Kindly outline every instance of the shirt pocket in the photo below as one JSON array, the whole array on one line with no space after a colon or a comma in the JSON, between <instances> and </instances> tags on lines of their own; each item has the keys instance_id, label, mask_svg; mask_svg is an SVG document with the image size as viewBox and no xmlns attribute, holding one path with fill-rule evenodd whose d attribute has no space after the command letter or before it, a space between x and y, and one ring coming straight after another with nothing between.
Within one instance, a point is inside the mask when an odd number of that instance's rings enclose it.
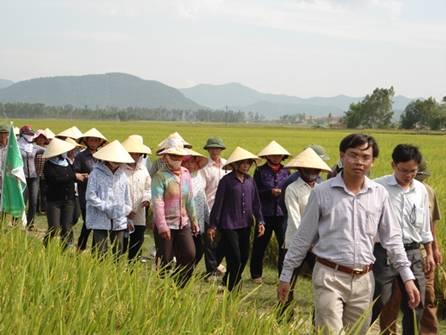
<instances>
[{"instance_id":1,"label":"shirt pocket","mask_svg":"<svg viewBox=\"0 0 446 335\"><path fill-rule=\"evenodd\" d=\"M419 208L414 206L414 216L415 220L414 224L417 229L422 229L423 227L424 221L425 209L423 208Z\"/></svg>"}]
</instances>

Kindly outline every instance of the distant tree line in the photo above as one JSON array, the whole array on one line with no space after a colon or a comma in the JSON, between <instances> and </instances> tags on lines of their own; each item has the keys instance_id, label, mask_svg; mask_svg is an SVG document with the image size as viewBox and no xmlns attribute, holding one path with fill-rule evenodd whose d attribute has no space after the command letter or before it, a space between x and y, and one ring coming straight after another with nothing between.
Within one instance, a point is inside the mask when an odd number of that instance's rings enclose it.
<instances>
[{"instance_id":1,"label":"distant tree line","mask_svg":"<svg viewBox=\"0 0 446 335\"><path fill-rule=\"evenodd\" d=\"M193 111L191 110L171 110L163 108L144 108L134 107L120 108L114 107L100 108L102 107L92 108L87 106L83 107L76 107L71 105L59 106L50 106L40 103L0 103L0 115L6 118L49 118L72 119L88 119L111 120L118 120L122 121L133 120L172 121L205 122L239 123L242 122L257 122L263 119L258 113L245 113L241 111L223 110L209 110L205 109Z\"/></svg>"},{"instance_id":2,"label":"distant tree line","mask_svg":"<svg viewBox=\"0 0 446 335\"><path fill-rule=\"evenodd\" d=\"M437 102L434 98L422 99L418 99L408 104L400 117L399 123L391 122L394 114L392 107L393 103L394 91L393 86L388 89L384 88L376 88L371 95L367 95L363 100L357 103L352 103L347 112L344 113L343 121L348 128L384 128L397 127L405 129L426 129L437 130L446 128L446 97L443 98L441 102Z\"/></svg>"}]
</instances>

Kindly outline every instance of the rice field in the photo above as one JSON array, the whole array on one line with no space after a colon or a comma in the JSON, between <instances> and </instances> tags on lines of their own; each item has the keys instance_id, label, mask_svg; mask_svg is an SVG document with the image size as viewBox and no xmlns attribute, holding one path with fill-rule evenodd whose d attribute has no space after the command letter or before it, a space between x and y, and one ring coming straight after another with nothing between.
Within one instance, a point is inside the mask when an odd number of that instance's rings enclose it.
<instances>
[{"instance_id":1,"label":"rice field","mask_svg":"<svg viewBox=\"0 0 446 335\"><path fill-rule=\"evenodd\" d=\"M171 280L161 280L148 264L138 264L133 268L128 268L125 262L115 263L111 259L101 262L91 257L89 253L79 255L72 251L61 253L56 243L45 251L37 233L24 233L21 229L2 226L0 235L0 333L35 334L60 333L86 334L135 333L149 332L155 334L268 334L309 333L311 302L311 287L308 279L298 282L295 320L289 324L278 323L274 315L276 276L274 268L267 269L265 283L261 286L255 286L247 281L249 269L245 270L243 289L240 294L231 296L218 292L216 284L209 284L197 277L183 290L177 290ZM331 157L330 164L334 165L338 156L338 145L341 139L350 132L342 130L321 130L274 126L172 123L47 120L16 120L15 125L32 124L34 129L49 127L55 133L74 125L85 131L94 126L110 139L124 140L130 133L143 135L145 143L155 151L158 143L171 132L177 131L200 152L207 138L211 136L220 136L228 147L223 156L228 156L237 144L256 154L274 138L295 156L308 144L316 143L324 146ZM427 181L437 192L442 210L446 207L446 178L443 174L446 152L444 146L445 136L438 134L428 135L394 131L364 131L375 136L380 146L381 152L374 165L371 176L376 177L391 173L390 156L392 150L398 143L409 143L419 146L428 162L432 175ZM445 304L446 288L446 274L443 268L437 271L438 295L441 307ZM446 230L442 221L437 230L443 253L446 251L444 241ZM41 232L45 227L45 217L40 217L37 224ZM150 239L144 249L150 249ZM444 313L444 306L439 312Z\"/></svg>"}]
</instances>

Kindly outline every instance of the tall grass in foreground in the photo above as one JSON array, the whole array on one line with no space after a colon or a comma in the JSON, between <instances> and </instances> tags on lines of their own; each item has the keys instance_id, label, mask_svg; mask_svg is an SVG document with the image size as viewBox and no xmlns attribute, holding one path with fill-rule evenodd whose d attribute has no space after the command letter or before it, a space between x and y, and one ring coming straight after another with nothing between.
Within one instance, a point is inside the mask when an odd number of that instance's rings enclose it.
<instances>
[{"instance_id":1,"label":"tall grass in foreground","mask_svg":"<svg viewBox=\"0 0 446 335\"><path fill-rule=\"evenodd\" d=\"M87 253L79 255L72 251L62 253L58 243L51 243L46 250L39 240L16 228L11 229L3 226L0 230L0 333L29 334L127 334L132 333L169 334L306 334L311 332L311 319L297 319L289 324L277 322L274 309L266 309L249 299L251 294L239 294L217 293L217 286L206 283L197 277L184 289L177 289L172 279L159 279L158 274L140 262L130 269L125 261L114 262L112 257L100 261Z\"/></svg>"}]
</instances>

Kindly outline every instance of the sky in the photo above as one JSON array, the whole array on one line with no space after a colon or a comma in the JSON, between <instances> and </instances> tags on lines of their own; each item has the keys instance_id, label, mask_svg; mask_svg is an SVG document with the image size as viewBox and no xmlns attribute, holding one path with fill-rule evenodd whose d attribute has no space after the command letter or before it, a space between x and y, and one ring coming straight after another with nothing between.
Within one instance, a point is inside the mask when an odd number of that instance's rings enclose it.
<instances>
[{"instance_id":1,"label":"sky","mask_svg":"<svg viewBox=\"0 0 446 335\"><path fill-rule=\"evenodd\" d=\"M237 82L266 93L287 94L301 97L346 95L361 96L372 92L374 88L394 86L396 93L411 97L435 97L439 99L446 95L446 1L440 0L177 0L0 0L0 78L17 81L39 77L115 72L125 72L145 79L156 80L177 88L189 87L200 83L217 84Z\"/></svg>"}]
</instances>

